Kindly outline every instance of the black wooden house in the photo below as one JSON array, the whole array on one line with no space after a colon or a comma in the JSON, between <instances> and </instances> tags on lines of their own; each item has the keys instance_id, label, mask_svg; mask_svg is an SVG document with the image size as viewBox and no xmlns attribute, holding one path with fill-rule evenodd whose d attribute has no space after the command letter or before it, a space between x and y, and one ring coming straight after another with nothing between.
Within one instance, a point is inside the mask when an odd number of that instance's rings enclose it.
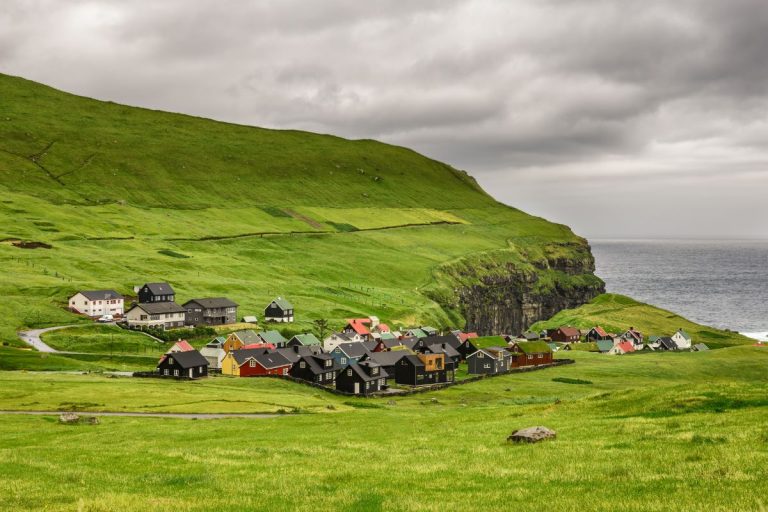
<instances>
[{"instance_id":1,"label":"black wooden house","mask_svg":"<svg viewBox=\"0 0 768 512\"><path fill-rule=\"evenodd\" d=\"M381 366L371 361L363 361L358 363L348 365L337 374L336 381L336 389L350 393L367 395L385 389L388 376L387 372L381 368Z\"/></svg>"},{"instance_id":2,"label":"black wooden house","mask_svg":"<svg viewBox=\"0 0 768 512\"><path fill-rule=\"evenodd\" d=\"M190 351L167 353L159 362L156 369L159 374L164 377L177 378L197 378L206 377L208 373L209 362L200 352L196 350Z\"/></svg>"},{"instance_id":3,"label":"black wooden house","mask_svg":"<svg viewBox=\"0 0 768 512\"><path fill-rule=\"evenodd\" d=\"M333 385L336 379L336 375L340 368L332 357L328 354L304 355L293 364L289 372L292 377L319 384L326 385Z\"/></svg>"},{"instance_id":4,"label":"black wooden house","mask_svg":"<svg viewBox=\"0 0 768 512\"><path fill-rule=\"evenodd\" d=\"M147 283L139 289L138 294L139 303L173 302L175 301L175 292L169 283Z\"/></svg>"}]
</instances>

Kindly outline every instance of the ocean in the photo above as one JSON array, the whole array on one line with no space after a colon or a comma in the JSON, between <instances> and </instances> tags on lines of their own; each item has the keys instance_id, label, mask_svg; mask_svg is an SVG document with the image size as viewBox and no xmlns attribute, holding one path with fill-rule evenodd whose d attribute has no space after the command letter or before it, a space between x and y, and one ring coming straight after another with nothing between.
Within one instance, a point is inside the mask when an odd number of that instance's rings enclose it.
<instances>
[{"instance_id":1,"label":"ocean","mask_svg":"<svg viewBox=\"0 0 768 512\"><path fill-rule=\"evenodd\" d=\"M596 273L605 281L607 292L627 295L633 298L677 313L695 322L723 329L730 329L757 339L768 340L768 241L682 241L660 240L601 240L590 240L596 262Z\"/></svg>"}]
</instances>

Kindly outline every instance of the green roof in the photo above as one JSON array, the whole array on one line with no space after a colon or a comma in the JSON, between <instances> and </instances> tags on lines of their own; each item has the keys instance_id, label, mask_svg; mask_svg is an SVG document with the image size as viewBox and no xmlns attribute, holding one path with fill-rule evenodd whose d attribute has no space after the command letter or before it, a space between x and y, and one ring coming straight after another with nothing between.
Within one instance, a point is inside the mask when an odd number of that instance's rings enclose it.
<instances>
[{"instance_id":1,"label":"green roof","mask_svg":"<svg viewBox=\"0 0 768 512\"><path fill-rule=\"evenodd\" d=\"M266 343L279 344L285 343L287 341L278 331L274 330L269 330L271 331L266 331L259 333L260 336Z\"/></svg>"},{"instance_id":2,"label":"green roof","mask_svg":"<svg viewBox=\"0 0 768 512\"><path fill-rule=\"evenodd\" d=\"M411 329L410 331L412 335L418 338L423 338L428 337L427 333L420 329Z\"/></svg>"},{"instance_id":3,"label":"green roof","mask_svg":"<svg viewBox=\"0 0 768 512\"><path fill-rule=\"evenodd\" d=\"M691 336L684 330L683 329L679 329L678 331L685 339L690 340L691 340Z\"/></svg>"},{"instance_id":4,"label":"green roof","mask_svg":"<svg viewBox=\"0 0 768 512\"><path fill-rule=\"evenodd\" d=\"M321 345L321 343L314 334L310 333L303 334L298 334L293 337L298 340L303 346Z\"/></svg>"},{"instance_id":5,"label":"green roof","mask_svg":"<svg viewBox=\"0 0 768 512\"><path fill-rule=\"evenodd\" d=\"M551 353L552 351L548 344L543 341L532 341L528 342L518 342L517 345L523 353L527 354L540 353Z\"/></svg>"},{"instance_id":6,"label":"green roof","mask_svg":"<svg viewBox=\"0 0 768 512\"><path fill-rule=\"evenodd\" d=\"M398 338L393 334L390 332L385 332L380 334L380 336L382 340L390 340Z\"/></svg>"},{"instance_id":7,"label":"green roof","mask_svg":"<svg viewBox=\"0 0 768 512\"><path fill-rule=\"evenodd\" d=\"M285 310L290 309L294 309L293 305L286 299L281 297L277 297L279 298L274 299L274 301L281 309Z\"/></svg>"},{"instance_id":8,"label":"green roof","mask_svg":"<svg viewBox=\"0 0 768 512\"><path fill-rule=\"evenodd\" d=\"M480 348L487 348L495 346L506 347L508 344L504 338L500 336L485 336L483 337L471 338L467 340L472 343L475 347Z\"/></svg>"},{"instance_id":9,"label":"green roof","mask_svg":"<svg viewBox=\"0 0 768 512\"><path fill-rule=\"evenodd\" d=\"M613 341L607 340L601 340L596 342L597 347L600 352L607 352L612 349L614 345Z\"/></svg>"}]
</instances>

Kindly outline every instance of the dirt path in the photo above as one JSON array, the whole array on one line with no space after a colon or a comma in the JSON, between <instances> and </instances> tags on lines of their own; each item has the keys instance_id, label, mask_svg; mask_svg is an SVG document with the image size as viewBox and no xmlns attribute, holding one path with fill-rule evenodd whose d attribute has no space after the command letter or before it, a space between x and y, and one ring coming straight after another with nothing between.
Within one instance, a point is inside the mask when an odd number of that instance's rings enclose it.
<instances>
[{"instance_id":1,"label":"dirt path","mask_svg":"<svg viewBox=\"0 0 768 512\"><path fill-rule=\"evenodd\" d=\"M161 418L193 419L197 420L202 419L222 419L231 418L264 419L277 417L284 415L260 413L164 413L119 412L99 412L77 411L74 413L83 416L122 417L138 417ZM53 416L73 412L71 411L0 411L0 415L20 415Z\"/></svg>"},{"instance_id":2,"label":"dirt path","mask_svg":"<svg viewBox=\"0 0 768 512\"><path fill-rule=\"evenodd\" d=\"M20 339L40 352L53 353L57 353L59 352L42 341L41 336L46 332L79 326L77 324L71 325L59 326L41 329L35 329L26 331L22 331L18 333Z\"/></svg>"}]
</instances>

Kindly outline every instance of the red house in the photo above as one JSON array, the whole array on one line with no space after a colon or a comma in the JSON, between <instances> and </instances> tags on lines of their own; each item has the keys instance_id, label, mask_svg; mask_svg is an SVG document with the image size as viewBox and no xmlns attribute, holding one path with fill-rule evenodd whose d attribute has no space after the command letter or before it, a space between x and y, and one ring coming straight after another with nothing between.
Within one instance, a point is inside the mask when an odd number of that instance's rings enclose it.
<instances>
[{"instance_id":1,"label":"red house","mask_svg":"<svg viewBox=\"0 0 768 512\"><path fill-rule=\"evenodd\" d=\"M511 366L512 368L528 366L534 366L553 363L553 354L551 349L547 343L542 341L534 341L530 342L515 342L508 350L512 352L512 361Z\"/></svg>"},{"instance_id":2,"label":"red house","mask_svg":"<svg viewBox=\"0 0 768 512\"><path fill-rule=\"evenodd\" d=\"M566 326L562 326L556 329L552 329L548 330L548 335L552 341L567 343L579 342L581 334L578 328L570 327Z\"/></svg>"},{"instance_id":3,"label":"red house","mask_svg":"<svg viewBox=\"0 0 768 512\"><path fill-rule=\"evenodd\" d=\"M292 364L289 360L280 353L275 351L264 349L251 349L247 350L235 350L230 352L222 363L222 373L236 375L243 377L266 375L288 375ZM231 372L224 370L232 366L237 367ZM232 358L232 361L228 361L227 358Z\"/></svg>"},{"instance_id":4,"label":"red house","mask_svg":"<svg viewBox=\"0 0 768 512\"><path fill-rule=\"evenodd\" d=\"M349 336L359 336L362 341L369 341L371 338L371 333L368 326L371 324L371 319L367 318L360 318L358 319L348 319L347 324L342 331L345 334Z\"/></svg>"}]
</instances>

